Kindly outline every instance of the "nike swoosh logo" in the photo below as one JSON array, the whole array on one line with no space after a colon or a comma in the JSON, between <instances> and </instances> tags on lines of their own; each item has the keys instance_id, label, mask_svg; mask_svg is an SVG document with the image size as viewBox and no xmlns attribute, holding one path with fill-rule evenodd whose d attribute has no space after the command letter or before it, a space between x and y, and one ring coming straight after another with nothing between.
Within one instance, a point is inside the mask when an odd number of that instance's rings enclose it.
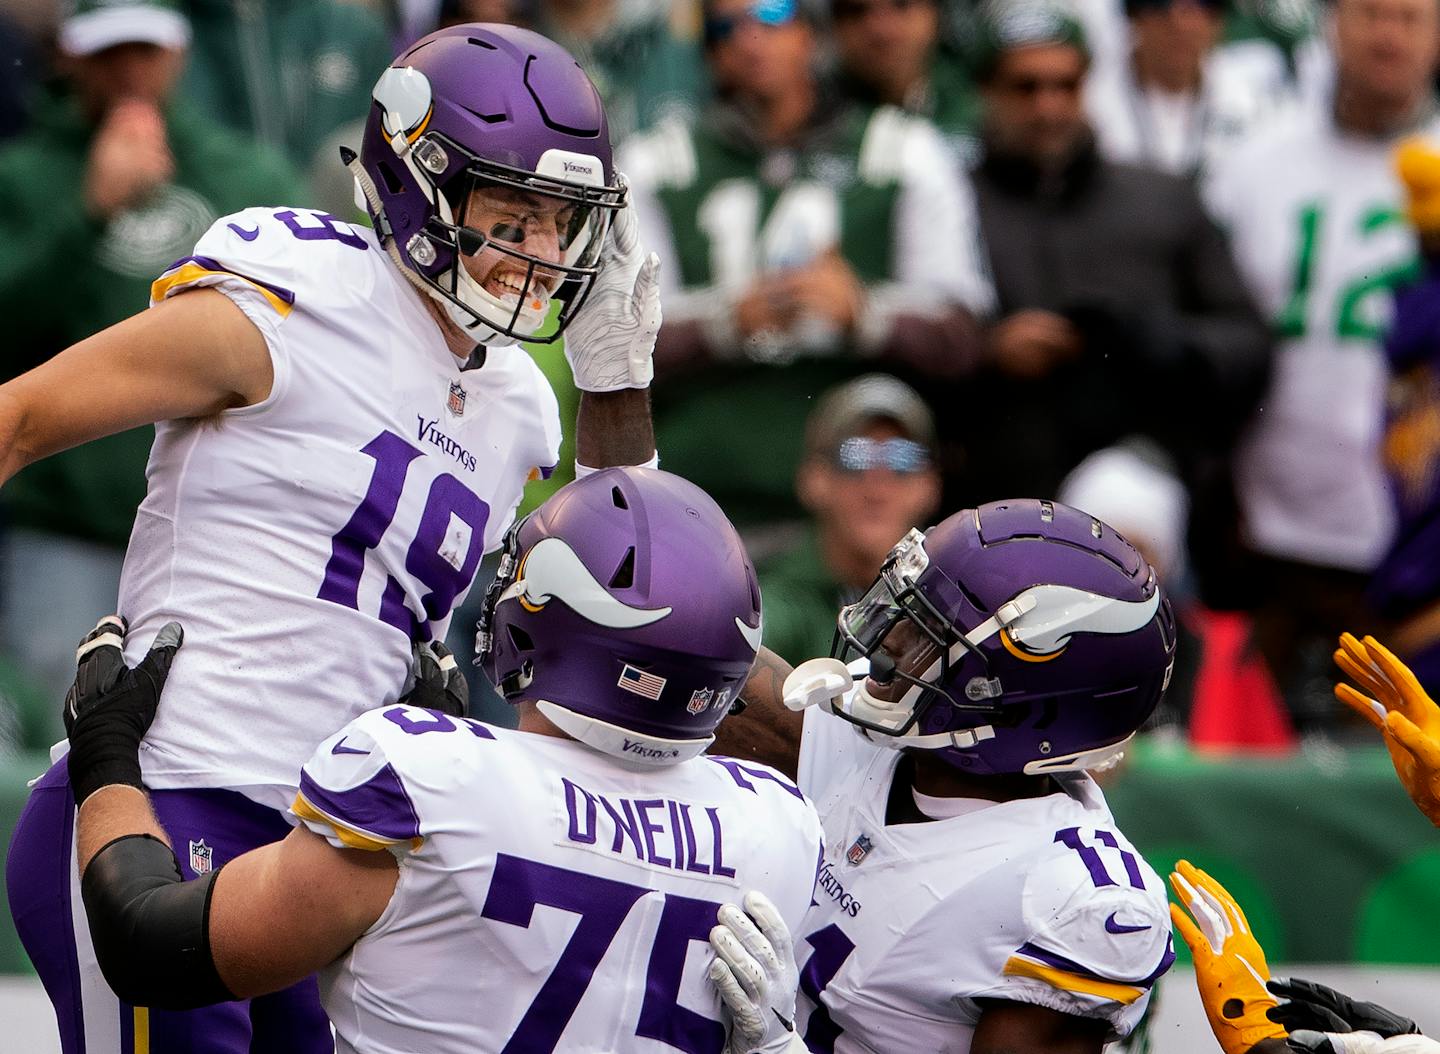
<instances>
[{"instance_id":1,"label":"nike swoosh logo","mask_svg":"<svg viewBox=\"0 0 1440 1054\"><path fill-rule=\"evenodd\" d=\"M258 237L261 229L257 226L252 230L247 230L234 223L228 223L226 226L244 240L248 242L254 241Z\"/></svg>"},{"instance_id":2,"label":"nike swoosh logo","mask_svg":"<svg viewBox=\"0 0 1440 1054\"><path fill-rule=\"evenodd\" d=\"M758 651L761 645L763 629L763 622L755 627L751 627L737 616L734 623L742 636L753 650Z\"/></svg>"},{"instance_id":3,"label":"nike swoosh logo","mask_svg":"<svg viewBox=\"0 0 1440 1054\"><path fill-rule=\"evenodd\" d=\"M349 754L364 755L368 755L369 751L356 748L351 748L344 745L348 736L337 743L332 749L332 755Z\"/></svg>"},{"instance_id":4,"label":"nike swoosh logo","mask_svg":"<svg viewBox=\"0 0 1440 1054\"><path fill-rule=\"evenodd\" d=\"M1136 926L1120 924L1116 920L1116 916L1119 912L1112 912L1105 921L1105 928L1107 932L1114 934L1121 934L1139 932L1151 929L1150 925L1140 925Z\"/></svg>"}]
</instances>

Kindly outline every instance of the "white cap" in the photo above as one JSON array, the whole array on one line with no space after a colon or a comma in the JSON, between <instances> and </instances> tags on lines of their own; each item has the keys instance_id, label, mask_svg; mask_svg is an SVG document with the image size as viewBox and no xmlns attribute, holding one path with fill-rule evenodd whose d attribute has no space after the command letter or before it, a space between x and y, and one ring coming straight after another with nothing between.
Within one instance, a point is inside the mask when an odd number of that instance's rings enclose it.
<instances>
[{"instance_id":1,"label":"white cap","mask_svg":"<svg viewBox=\"0 0 1440 1054\"><path fill-rule=\"evenodd\" d=\"M129 43L147 43L169 48L183 49L189 45L191 34L189 21L174 4L163 0L80 0L74 13L65 20L60 29L58 42L61 51L72 56L88 56L117 45Z\"/></svg>"},{"instance_id":2,"label":"white cap","mask_svg":"<svg viewBox=\"0 0 1440 1054\"><path fill-rule=\"evenodd\" d=\"M1060 485L1058 500L1099 518L1151 556L1164 581L1175 582L1183 572L1186 548L1185 540L1189 503L1188 493L1177 476L1155 458L1148 458L1125 444L1095 451L1078 464Z\"/></svg>"}]
</instances>

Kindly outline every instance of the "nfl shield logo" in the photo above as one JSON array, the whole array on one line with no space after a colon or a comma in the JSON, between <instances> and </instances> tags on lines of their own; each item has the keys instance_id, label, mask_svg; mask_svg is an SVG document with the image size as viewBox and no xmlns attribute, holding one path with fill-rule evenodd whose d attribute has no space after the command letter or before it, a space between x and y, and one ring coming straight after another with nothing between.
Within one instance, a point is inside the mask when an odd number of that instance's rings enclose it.
<instances>
[{"instance_id":1,"label":"nfl shield logo","mask_svg":"<svg viewBox=\"0 0 1440 1054\"><path fill-rule=\"evenodd\" d=\"M713 690L706 688L693 691L687 707L688 712L694 715L701 713L709 706L713 695Z\"/></svg>"},{"instance_id":2,"label":"nfl shield logo","mask_svg":"<svg viewBox=\"0 0 1440 1054\"><path fill-rule=\"evenodd\" d=\"M458 381L457 381L450 384L447 402L447 410L456 417L463 415L466 401L466 391Z\"/></svg>"},{"instance_id":3,"label":"nfl shield logo","mask_svg":"<svg viewBox=\"0 0 1440 1054\"><path fill-rule=\"evenodd\" d=\"M847 851L846 857L851 866L860 864L872 848L873 844L867 836L862 834L855 841Z\"/></svg>"},{"instance_id":4,"label":"nfl shield logo","mask_svg":"<svg viewBox=\"0 0 1440 1054\"><path fill-rule=\"evenodd\" d=\"M197 876L209 873L212 869L212 847L207 846L203 839L189 842L189 854L190 868Z\"/></svg>"}]
</instances>

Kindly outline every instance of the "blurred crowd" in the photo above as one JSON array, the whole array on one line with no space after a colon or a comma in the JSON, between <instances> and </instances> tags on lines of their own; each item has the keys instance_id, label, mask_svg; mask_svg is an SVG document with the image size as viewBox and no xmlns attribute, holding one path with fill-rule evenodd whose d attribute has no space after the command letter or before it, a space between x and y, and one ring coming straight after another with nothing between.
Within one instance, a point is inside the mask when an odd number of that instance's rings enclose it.
<instances>
[{"instance_id":1,"label":"blurred crowd","mask_svg":"<svg viewBox=\"0 0 1440 1054\"><path fill-rule=\"evenodd\" d=\"M1431 0L750 0L0 0L0 316L8 321L0 379L10 378L143 306L152 280L219 217L250 204L301 205L359 219L338 147L356 143L375 77L399 48L442 23L497 20L529 25L567 46L602 90L644 241L662 257L664 319L655 356L654 410L662 464L708 489L743 530L761 571L767 644L793 663L829 650L834 610L863 591L904 531L990 499L1055 497L1109 521L1147 553L1184 613L1181 656L1155 731L1207 748L1281 751L1367 732L1331 697L1330 653L1341 630L1383 635L1433 693L1440 689L1440 119L1435 102L1440 8ZM49 458L23 471L0 495L0 745L40 747L59 735L54 700L73 676L73 643L113 602L152 434L147 427ZM559 348L535 348L571 421L576 398ZM468 621L460 612L451 642L464 655Z\"/></svg>"}]
</instances>

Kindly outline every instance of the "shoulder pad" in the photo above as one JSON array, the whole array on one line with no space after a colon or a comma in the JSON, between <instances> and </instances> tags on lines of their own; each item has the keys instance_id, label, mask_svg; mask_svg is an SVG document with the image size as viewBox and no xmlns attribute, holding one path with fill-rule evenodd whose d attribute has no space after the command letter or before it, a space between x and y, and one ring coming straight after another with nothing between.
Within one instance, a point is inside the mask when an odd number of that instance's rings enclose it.
<instances>
[{"instance_id":1,"label":"shoulder pad","mask_svg":"<svg viewBox=\"0 0 1440 1054\"><path fill-rule=\"evenodd\" d=\"M341 260L380 252L370 231L315 210L287 208L252 208L218 219L200 239L191 254L176 261L151 285L151 304L196 286L227 285L243 287L261 297L282 319L315 287L315 276L324 272L327 285L334 287L332 270L316 264L316 250L345 253ZM357 269L356 280L369 269ZM357 291L367 296L368 288Z\"/></svg>"},{"instance_id":2,"label":"shoulder pad","mask_svg":"<svg viewBox=\"0 0 1440 1054\"><path fill-rule=\"evenodd\" d=\"M1008 976L1044 984L1092 1010L1108 1004L1127 1006L1145 997L1156 979L1168 969L1174 958L1167 901L1160 878L1118 833L1108 828L1071 828L1058 832L1053 847L1036 861L1026 878L1022 898L1026 937L1012 952L1003 969Z\"/></svg>"},{"instance_id":3,"label":"shoulder pad","mask_svg":"<svg viewBox=\"0 0 1440 1054\"><path fill-rule=\"evenodd\" d=\"M404 781L417 753L416 744L431 732L446 737L422 751L431 763L427 771L459 774L447 751L436 746L469 744L473 738L494 739L494 734L482 723L405 705L397 704L367 712L322 743L302 769L299 791L290 812L305 825L338 847L405 852L418 850L424 840L423 823Z\"/></svg>"}]
</instances>

